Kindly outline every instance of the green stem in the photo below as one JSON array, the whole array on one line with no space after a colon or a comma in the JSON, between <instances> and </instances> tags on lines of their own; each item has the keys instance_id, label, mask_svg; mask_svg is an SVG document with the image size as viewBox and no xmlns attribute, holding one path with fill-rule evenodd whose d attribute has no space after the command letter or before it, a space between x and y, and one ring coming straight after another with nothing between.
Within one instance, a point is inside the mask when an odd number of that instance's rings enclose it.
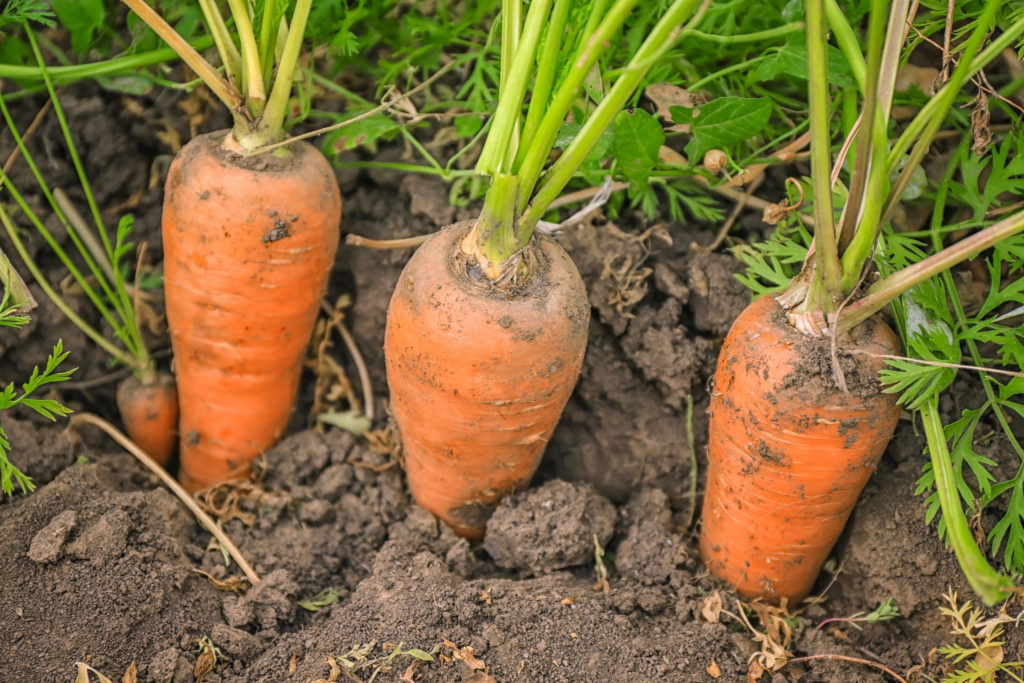
<instances>
[{"instance_id":1,"label":"green stem","mask_svg":"<svg viewBox=\"0 0 1024 683\"><path fill-rule=\"evenodd\" d=\"M226 78L228 82L238 86L237 74L241 64L241 57L228 29L219 8L214 0L198 0L206 23L209 29L225 69Z\"/></svg>"},{"instance_id":2,"label":"green stem","mask_svg":"<svg viewBox=\"0 0 1024 683\"><path fill-rule=\"evenodd\" d=\"M935 99L939 104L923 129L893 187L882 213L881 221L882 225L889 220L900 200L903 192L909 183L913 172L923 159L929 148L945 117L968 77L971 62L977 53L994 20L996 12L1002 4L1000 0L990 0L974 31L969 38L960 60L946 84Z\"/></svg>"},{"instance_id":3,"label":"green stem","mask_svg":"<svg viewBox=\"0 0 1024 683\"><path fill-rule=\"evenodd\" d=\"M709 83L731 73L739 71L747 71L752 66L762 61L768 57L767 55L760 55L741 62L732 64L701 79L691 84L688 89L692 92L700 89Z\"/></svg>"},{"instance_id":4,"label":"green stem","mask_svg":"<svg viewBox=\"0 0 1024 683\"><path fill-rule=\"evenodd\" d=\"M989 606L998 604L1011 595L1013 584L1010 578L995 571L981 552L973 538L956 489L954 473L938 409L938 396L932 396L920 410L925 431L936 489L949 542L953 548L959 564L970 585Z\"/></svg>"},{"instance_id":5,"label":"green stem","mask_svg":"<svg viewBox=\"0 0 1024 683\"><path fill-rule=\"evenodd\" d=\"M237 118L240 115L236 112L243 102L241 96L232 84L228 83L210 63L206 60L186 41L144 0L121 0L132 10L171 47L174 53L181 57L188 65Z\"/></svg>"},{"instance_id":6,"label":"green stem","mask_svg":"<svg viewBox=\"0 0 1024 683\"><path fill-rule=\"evenodd\" d=\"M228 0L228 6L234 20L240 43L241 65L241 87L250 117L255 119L261 115L266 102L266 92L260 64L260 55L249 14L248 2L244 0Z\"/></svg>"},{"instance_id":7,"label":"green stem","mask_svg":"<svg viewBox=\"0 0 1024 683\"><path fill-rule=\"evenodd\" d=\"M29 255L18 234L17 229L4 208L0 203L0 221L6 230L8 235L32 276L58 309L74 324L95 343L112 357L127 366L136 370L141 370L138 364L138 359L114 345L73 311L64 300L50 285Z\"/></svg>"},{"instance_id":8,"label":"green stem","mask_svg":"<svg viewBox=\"0 0 1024 683\"><path fill-rule=\"evenodd\" d=\"M694 38L721 44L738 44L742 43L766 41L803 31L806 25L802 22L793 22L777 27L744 34L730 35L709 34L695 29L685 29L680 32L679 39Z\"/></svg>"},{"instance_id":9,"label":"green stem","mask_svg":"<svg viewBox=\"0 0 1024 683\"><path fill-rule=\"evenodd\" d=\"M519 182L518 212L524 212L548 159L552 147L566 116L576 100L580 89L604 48L621 27L638 0L617 0L592 34L583 34L584 43L558 88L539 125L535 136L531 139L519 162L516 172ZM591 118L597 115L596 111L583 127L589 126ZM583 131L577 134L577 141Z\"/></svg>"},{"instance_id":10,"label":"green stem","mask_svg":"<svg viewBox=\"0 0 1024 683\"><path fill-rule=\"evenodd\" d=\"M860 41L836 0L825 0L824 9L827 20L839 47L843 53L862 94L869 92L869 86L867 85L868 69L860 47Z\"/></svg>"},{"instance_id":11,"label":"green stem","mask_svg":"<svg viewBox=\"0 0 1024 683\"><path fill-rule=\"evenodd\" d=\"M551 204L561 193L593 147L646 75L648 68L634 68L638 64L649 64L649 58L662 50L676 39L679 26L697 5L698 0L675 0L635 53L626 70L618 79L563 153L544 177L541 185L521 215L518 227L519 237L523 244L530 238L536 225Z\"/></svg>"},{"instance_id":12,"label":"green stem","mask_svg":"<svg viewBox=\"0 0 1024 683\"><path fill-rule=\"evenodd\" d=\"M278 140L282 137L284 119L287 111L288 99L292 89L293 77L298 60L302 42L311 8L312 0L297 0L285 43L278 65L272 90L257 131L239 143L250 150Z\"/></svg>"},{"instance_id":13,"label":"green stem","mask_svg":"<svg viewBox=\"0 0 1024 683\"><path fill-rule=\"evenodd\" d=\"M131 301L127 295L121 272L113 267L115 254L90 184L61 105L45 67L45 63L35 39L35 32L26 24L25 29L36 59L42 70L43 79L78 179L86 199L94 224L102 242L111 273L110 285L89 259L77 230L68 221L47 187L42 176L32 163L36 178L78 249L83 254L122 321L126 322L129 351L135 353L140 347L144 348L141 337L134 322L134 314ZM30 160L31 156L22 144L21 149L24 159Z\"/></svg>"},{"instance_id":14,"label":"green stem","mask_svg":"<svg viewBox=\"0 0 1024 683\"><path fill-rule=\"evenodd\" d=\"M115 296L101 270L82 243L74 228L67 221L27 148L11 117L4 98L0 95L0 113L7 125L23 158L33 174L46 200L67 230L69 237L82 255L90 271L100 285L104 295L116 305L118 301ZM80 285L88 298L122 339L127 342L116 319L63 249L13 185L11 185L4 173L0 170L0 186L5 186L8 192L32 223L51 249Z\"/></svg>"},{"instance_id":15,"label":"green stem","mask_svg":"<svg viewBox=\"0 0 1024 683\"><path fill-rule=\"evenodd\" d=\"M548 107L553 86L557 64L557 57L564 35L566 22L571 4L571 0L555 0L555 4L546 30L542 49L537 59L536 72L527 115L523 126L522 139L531 140L536 136L543 117ZM529 146L519 148L518 157L513 165L513 170L518 169L522 156Z\"/></svg>"},{"instance_id":16,"label":"green stem","mask_svg":"<svg viewBox=\"0 0 1024 683\"><path fill-rule=\"evenodd\" d=\"M485 197L483 209L476 225L476 243L483 258L478 259L485 274L491 280L497 279L502 273L502 266L526 243L518 238L515 214L518 187L517 176L509 174L498 174L493 177Z\"/></svg>"},{"instance_id":17,"label":"green stem","mask_svg":"<svg viewBox=\"0 0 1024 683\"><path fill-rule=\"evenodd\" d=\"M848 210L847 218L853 221L845 224L839 242L843 250L841 260L843 279L841 284L844 295L854 290L860 282L866 264L882 227L888 219L884 217L883 207L890 193L889 178L885 163L888 143L888 126L899 55L909 10L906 0L891 3L875 2L872 12L872 28L877 14L879 20L883 18L886 4L891 4L888 28L883 32L880 28L876 37L880 42L877 65L873 54L870 67L872 87L865 101L864 116L870 115L871 124L865 135L870 135L870 153L859 173L866 175L866 187L861 201L861 194L853 196L855 210Z\"/></svg>"},{"instance_id":18,"label":"green stem","mask_svg":"<svg viewBox=\"0 0 1024 683\"><path fill-rule=\"evenodd\" d=\"M884 307L902 293L961 262L974 256L1004 239L1024 230L1024 210L1012 215L985 229L950 246L935 254L882 279L869 288L866 295L841 311L837 323L840 332L850 330Z\"/></svg>"},{"instance_id":19,"label":"green stem","mask_svg":"<svg viewBox=\"0 0 1024 683\"><path fill-rule=\"evenodd\" d=\"M273 69L279 24L274 27L273 22L274 17L278 15L278 6L281 0L265 0L258 43L261 62L260 78L262 82L269 84Z\"/></svg>"},{"instance_id":20,"label":"green stem","mask_svg":"<svg viewBox=\"0 0 1024 683\"><path fill-rule=\"evenodd\" d=\"M514 158L513 139L520 116L521 105L541 34L552 0L533 0L528 11L524 29L501 90L497 110L489 133L477 164L477 173L493 176L507 171L510 157Z\"/></svg>"},{"instance_id":21,"label":"green stem","mask_svg":"<svg viewBox=\"0 0 1024 683\"><path fill-rule=\"evenodd\" d=\"M46 68L54 84L63 84L88 78L100 78L134 71L157 64L163 63L176 58L177 54L171 47L163 47L143 53L114 58L97 62L64 66L52 66ZM33 81L42 79L42 70L39 66L0 64L0 79L8 79L22 81ZM196 50L203 50L214 44L214 39L208 35L194 40L189 44Z\"/></svg>"},{"instance_id":22,"label":"green stem","mask_svg":"<svg viewBox=\"0 0 1024 683\"><path fill-rule=\"evenodd\" d=\"M339 161L334 164L335 168L366 169L381 169L424 174L438 176L445 180L450 180L456 178L477 176L476 172L470 169L459 169L441 170L428 166L396 162L354 161Z\"/></svg>"},{"instance_id":23,"label":"green stem","mask_svg":"<svg viewBox=\"0 0 1024 683\"><path fill-rule=\"evenodd\" d=\"M807 307L811 310L827 312L833 311L839 298L841 277L834 224L830 177L831 170L829 112L828 94L829 90L826 55L826 34L821 0L807 0L806 9L808 60L808 87L811 142L810 153L815 225L814 232L815 253L814 276L807 300Z\"/></svg>"},{"instance_id":24,"label":"green stem","mask_svg":"<svg viewBox=\"0 0 1024 683\"><path fill-rule=\"evenodd\" d=\"M872 153L878 149L875 143L879 124L885 124L878 106L878 88L880 77L879 69L882 61L883 42L885 27L884 14L878 10L879 2L874 2L869 16L868 39L868 65L866 73L866 81L861 84L864 91L864 103L850 181L849 198L844 209L842 224L839 229L838 249L842 252L848 245L854 234L862 209L866 212L871 210L864 193L869 183L869 171L883 165ZM853 288L847 286L846 280L850 272L843 263L843 274L842 290L844 294ZM860 269L852 272L855 282L859 279ZM880 149L884 159L885 148Z\"/></svg>"},{"instance_id":25,"label":"green stem","mask_svg":"<svg viewBox=\"0 0 1024 683\"><path fill-rule=\"evenodd\" d=\"M935 97L929 99L907 126L890 150L888 157L888 174L893 174L911 146L933 122L937 121L936 128L940 125L959 89L954 91L951 87L954 76L961 82L972 77L990 62L999 56L1001 52L1015 42L1020 35L1024 34L1024 15L991 41L987 47L976 56L968 52L970 45L966 48L950 80ZM998 0L992 0L986 9L991 10L993 5L999 6ZM983 30L971 35L969 41L974 41L977 35L984 35ZM956 73L966 64L962 77Z\"/></svg>"}]
</instances>

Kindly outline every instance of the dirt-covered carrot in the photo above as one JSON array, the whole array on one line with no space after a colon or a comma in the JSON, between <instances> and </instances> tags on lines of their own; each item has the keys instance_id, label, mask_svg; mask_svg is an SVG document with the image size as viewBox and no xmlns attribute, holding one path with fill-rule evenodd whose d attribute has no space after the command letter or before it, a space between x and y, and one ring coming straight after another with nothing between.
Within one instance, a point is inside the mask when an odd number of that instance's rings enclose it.
<instances>
[{"instance_id":1,"label":"dirt-covered carrot","mask_svg":"<svg viewBox=\"0 0 1024 683\"><path fill-rule=\"evenodd\" d=\"M187 487L199 488L248 475L250 461L283 436L298 387L302 355L311 335L339 237L341 200L333 172L325 158L314 147L298 142L285 157L266 155L247 162L223 148L224 132L196 137L182 150L168 172L163 219L165 297L181 405L181 479Z\"/></svg>"},{"instance_id":2,"label":"dirt-covered carrot","mask_svg":"<svg viewBox=\"0 0 1024 683\"><path fill-rule=\"evenodd\" d=\"M394 416L401 430L408 480L416 501L467 538L480 539L494 505L503 495L528 485L579 375L587 337L589 306L582 280L568 256L551 240L532 236L539 219L558 196L599 137L629 99L658 54L674 37L674 31L697 3L692 0L675 0L555 165L541 175L559 130L599 55L625 21L636 0L590 4L586 28L568 23L571 0L534 0L520 26L518 1L503 3L503 77L499 104L477 170L492 177L480 219L448 228L421 246L403 271L389 307L385 344L388 378ZM528 115L520 117L527 83L533 82ZM560 52L570 65L561 71L555 62Z\"/></svg>"},{"instance_id":3,"label":"dirt-covered carrot","mask_svg":"<svg viewBox=\"0 0 1024 683\"><path fill-rule=\"evenodd\" d=\"M801 272L781 294L759 298L737 318L723 346L713 385L708 451L709 464L700 547L709 569L745 595L794 602L805 598L894 431L899 413L894 396L883 392L879 376L884 360L899 354L898 338L874 314L912 287L1024 228L1024 213L1012 217L862 289L876 240L966 77L985 63L974 62L999 2L989 2L982 19L963 44L960 62L945 86L918 115L898 142L899 156L893 159L886 141L893 83L909 7L894 5L887 33L884 3L877 4L869 18L866 60L850 27L834 2L809 0L806 4L808 52L812 184L814 199L814 243ZM830 184L831 162L825 20L826 11L865 96L853 170L848 182L849 194L839 225L835 225ZM975 547L968 563L961 559L972 585L990 604L1006 597L1010 581L987 566ZM960 532L953 542L959 557L974 541ZM1024 21L1017 21L1003 38L1010 41L1024 32ZM943 513L951 516L946 529L956 529L956 511L943 503ZM905 167L890 188L889 178L897 163ZM960 495L948 489L939 492L942 500Z\"/></svg>"},{"instance_id":4,"label":"dirt-covered carrot","mask_svg":"<svg viewBox=\"0 0 1024 683\"><path fill-rule=\"evenodd\" d=\"M882 455L901 413L893 395L881 393L878 373L885 362L875 357L899 352L898 338L877 318L857 327L843 342L843 370L848 392L838 389L831 378L830 340L802 335L787 322L784 310L773 297L763 297L747 308L734 323L722 347L712 390L708 477L700 550L711 571L745 595L796 600L806 596Z\"/></svg>"},{"instance_id":5,"label":"dirt-covered carrot","mask_svg":"<svg viewBox=\"0 0 1024 683\"><path fill-rule=\"evenodd\" d=\"M181 481L192 490L247 476L251 460L271 447L285 431L297 391L302 353L309 341L337 246L341 209L340 195L332 170L320 151L304 143L279 146L295 70L312 0L297 0L289 18L286 0L264 0L253 16L248 2L229 1L236 36L231 34L216 2L199 1L223 62L224 77L182 39L144 0L123 0L179 54L225 104L235 120L233 129L197 137L181 149L168 173L163 216L164 288L181 408L180 426Z\"/></svg>"},{"instance_id":6,"label":"dirt-covered carrot","mask_svg":"<svg viewBox=\"0 0 1024 683\"><path fill-rule=\"evenodd\" d=\"M460 253L459 244L473 226L471 222L449 226L420 247L403 271L389 306L386 343L392 410L402 428L407 475L418 502L466 537L479 538L494 503L510 491L527 486L580 373L587 337L589 307L583 282L567 254L547 237L537 241L532 275L513 297L496 297L489 282L473 280L468 271L472 267Z\"/></svg>"}]
</instances>

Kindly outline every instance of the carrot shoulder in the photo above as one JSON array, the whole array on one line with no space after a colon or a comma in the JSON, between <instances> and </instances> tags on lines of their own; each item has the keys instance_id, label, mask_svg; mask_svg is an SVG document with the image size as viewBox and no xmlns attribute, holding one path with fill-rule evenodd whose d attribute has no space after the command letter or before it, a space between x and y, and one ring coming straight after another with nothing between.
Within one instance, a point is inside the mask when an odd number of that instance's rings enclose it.
<instances>
[{"instance_id":1,"label":"carrot shoulder","mask_svg":"<svg viewBox=\"0 0 1024 683\"><path fill-rule=\"evenodd\" d=\"M881 393L877 376L883 361L861 353L847 354L849 350L881 354L898 353L899 343L892 330L875 318L856 328L839 350L849 394L837 388L832 377L830 339L815 339L798 332L787 323L782 308L772 297L765 297L752 303L736 320L721 349L712 392L708 451L709 465L700 550L711 572L737 588L739 594L797 601L808 594L893 433L900 413L893 396Z\"/></svg>"},{"instance_id":2,"label":"carrot shoulder","mask_svg":"<svg viewBox=\"0 0 1024 683\"><path fill-rule=\"evenodd\" d=\"M184 147L170 168L166 188L163 221L165 295L180 397L181 480L193 490L248 475L250 461L275 443L286 428L297 391L303 353L310 337L338 243L341 202L334 174L323 155L304 142L291 146L287 156L265 154L249 159L229 153L221 146L225 131L197 137Z\"/></svg>"},{"instance_id":3,"label":"carrot shoulder","mask_svg":"<svg viewBox=\"0 0 1024 683\"><path fill-rule=\"evenodd\" d=\"M386 327L385 352L393 414L401 429L409 485L418 504L435 514L463 536L479 540L495 503L510 491L527 486L579 375L586 344L589 314L585 288L568 255L551 240L539 238L533 249L536 261L523 288L504 292L480 276L472 277L457 245L472 225L472 221L448 227L421 246L405 267L391 299Z\"/></svg>"}]
</instances>

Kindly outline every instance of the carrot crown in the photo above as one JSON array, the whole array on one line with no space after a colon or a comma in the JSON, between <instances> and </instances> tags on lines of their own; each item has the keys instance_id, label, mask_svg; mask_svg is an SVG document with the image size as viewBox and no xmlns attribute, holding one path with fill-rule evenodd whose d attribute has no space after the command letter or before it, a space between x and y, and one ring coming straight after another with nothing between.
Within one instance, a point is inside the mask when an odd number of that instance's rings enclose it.
<instances>
[{"instance_id":1,"label":"carrot crown","mask_svg":"<svg viewBox=\"0 0 1024 683\"><path fill-rule=\"evenodd\" d=\"M188 64L230 111L234 119L234 140L249 153L283 138L283 127L301 45L313 0L297 0L289 23L285 16L290 0L262 0L253 4L250 0L228 0L230 15L234 22L235 34L231 33L216 0L198 0L223 65L223 75L182 38L145 0L122 0Z\"/></svg>"},{"instance_id":2,"label":"carrot crown","mask_svg":"<svg viewBox=\"0 0 1024 683\"><path fill-rule=\"evenodd\" d=\"M481 217L463 247L477 258L486 276L495 280L511 267L514 257L529 241L541 217L565 187L614 118L632 96L656 58L673 43L683 20L692 12L698 0L675 0L649 33L597 107L586 116L576 136L554 164L546 170L546 164L560 130L595 64L627 19L638 0L594 1L581 8L571 0L533 0L523 19L521 0L503 0L500 97L476 171L491 178ZM582 16L582 21L569 21L570 13ZM525 117L523 111L525 100L529 100Z\"/></svg>"}]
</instances>

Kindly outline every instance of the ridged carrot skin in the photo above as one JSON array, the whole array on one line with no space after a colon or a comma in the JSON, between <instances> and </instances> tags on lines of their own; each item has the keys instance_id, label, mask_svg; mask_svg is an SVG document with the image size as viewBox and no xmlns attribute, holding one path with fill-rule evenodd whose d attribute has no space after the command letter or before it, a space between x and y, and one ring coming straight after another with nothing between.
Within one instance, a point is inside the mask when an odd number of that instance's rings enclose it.
<instances>
[{"instance_id":1,"label":"ridged carrot skin","mask_svg":"<svg viewBox=\"0 0 1024 683\"><path fill-rule=\"evenodd\" d=\"M390 302L385 337L385 352L392 411L401 431L407 477L415 500L465 538L480 539L494 505L506 494L527 486L578 378L586 345L590 311L585 288L573 262L557 244L546 238L535 238L536 261L524 289L511 296L468 274L459 249L460 240L472 226L472 221L447 227L422 245L405 266Z\"/></svg>"},{"instance_id":2,"label":"ridged carrot skin","mask_svg":"<svg viewBox=\"0 0 1024 683\"><path fill-rule=\"evenodd\" d=\"M709 465L700 542L701 553L710 571L748 597L760 596L775 601L785 597L792 604L806 597L892 436L900 414L893 395L881 393L877 377L884 361L859 353L845 355L842 350L886 354L899 354L899 342L890 328L876 318L861 324L840 346L849 394L838 389L832 379L829 339L812 339L790 327L779 304L769 296L753 302L735 321L723 345L718 362L711 399L708 455Z\"/></svg>"},{"instance_id":3,"label":"ridged carrot skin","mask_svg":"<svg viewBox=\"0 0 1024 683\"><path fill-rule=\"evenodd\" d=\"M168 373L160 372L153 381L145 384L133 374L119 385L116 397L118 408L128 436L144 451L160 464L167 465L178 439L179 406L176 385L173 378Z\"/></svg>"},{"instance_id":4,"label":"ridged carrot skin","mask_svg":"<svg viewBox=\"0 0 1024 683\"><path fill-rule=\"evenodd\" d=\"M193 490L248 476L250 461L280 439L287 425L297 391L303 353L311 335L337 247L342 203L333 171L320 151L302 142L291 146L286 157L266 154L248 159L226 151L222 145L226 131L196 137L181 150L168 172L163 216L164 286L181 408L181 481Z\"/></svg>"}]
</instances>

